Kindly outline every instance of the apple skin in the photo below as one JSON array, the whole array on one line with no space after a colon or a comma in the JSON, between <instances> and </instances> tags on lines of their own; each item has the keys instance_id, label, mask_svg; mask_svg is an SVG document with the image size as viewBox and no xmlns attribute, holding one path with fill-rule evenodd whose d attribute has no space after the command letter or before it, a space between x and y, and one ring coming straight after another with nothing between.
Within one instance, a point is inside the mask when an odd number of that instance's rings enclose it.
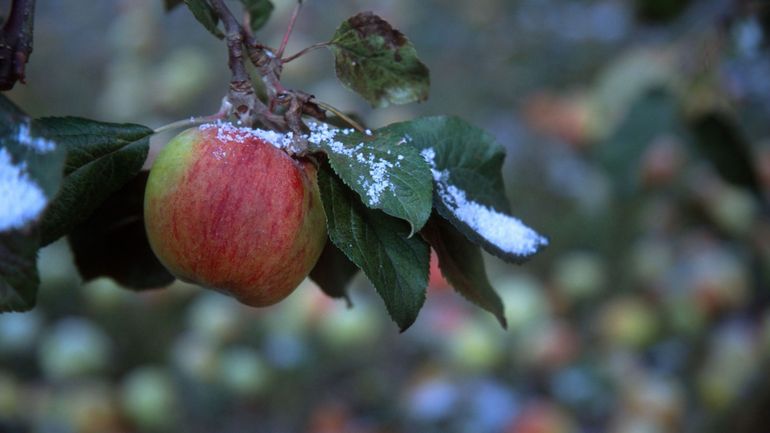
<instances>
[{"instance_id":1,"label":"apple skin","mask_svg":"<svg viewBox=\"0 0 770 433\"><path fill-rule=\"evenodd\" d=\"M206 127L188 129L170 141L158 155L151 170L145 192L144 217L150 245L161 262L179 279L229 294L245 304L258 307L272 305L287 297L308 274L319 258L326 241L326 222L316 178L317 168L308 160L296 159L246 130L226 125L210 125Z\"/></svg>"}]
</instances>

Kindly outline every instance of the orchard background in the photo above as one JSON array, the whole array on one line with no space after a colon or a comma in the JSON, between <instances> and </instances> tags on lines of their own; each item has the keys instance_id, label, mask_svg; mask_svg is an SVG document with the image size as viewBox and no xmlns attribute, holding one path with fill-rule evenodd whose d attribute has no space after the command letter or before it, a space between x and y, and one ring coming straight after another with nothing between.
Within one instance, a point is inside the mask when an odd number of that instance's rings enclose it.
<instances>
[{"instance_id":1,"label":"orchard background","mask_svg":"<svg viewBox=\"0 0 770 433\"><path fill-rule=\"evenodd\" d=\"M472 306L434 275L419 319L400 334L365 277L359 274L350 286L351 308L326 296L308 279L284 302L262 310L245 307L228 297L178 282L165 290L131 292L104 278L83 284L64 240L42 249L38 262L42 283L32 312L0 314L0 432L250 431L263 432L652 432L764 431L763 416L770 407L768 285L770 281L770 223L767 216L770 185L770 8L762 1L719 0L691 1L356 1L306 0L287 50L288 54L329 38L341 21L365 9L374 11L408 36L431 73L430 97L426 102L374 110L336 81L331 54L320 50L289 63L282 80L344 111L357 113L373 128L424 115L455 114L487 130L508 150L503 172L513 213L551 239L549 247L520 268L486 255L488 275L504 301L508 330L502 330L493 316ZM160 0L73 2L38 0L33 53L27 68L27 83L4 94L32 116L75 115L104 121L138 123L153 127L216 111L228 83L227 50L181 6L166 14ZM272 17L258 35L266 44L277 47L295 3L276 0ZM155 150L174 135L168 132L151 139Z\"/></svg>"}]
</instances>

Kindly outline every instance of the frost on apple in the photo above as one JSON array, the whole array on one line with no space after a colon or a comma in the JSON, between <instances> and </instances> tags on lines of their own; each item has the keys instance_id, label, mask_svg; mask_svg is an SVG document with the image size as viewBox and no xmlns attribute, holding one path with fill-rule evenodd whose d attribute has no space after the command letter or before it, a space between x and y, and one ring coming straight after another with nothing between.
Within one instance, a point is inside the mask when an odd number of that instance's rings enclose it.
<instances>
[{"instance_id":1,"label":"frost on apple","mask_svg":"<svg viewBox=\"0 0 770 433\"><path fill-rule=\"evenodd\" d=\"M292 145L294 138L292 132L284 133L254 128L239 127L225 122L217 121L219 122L203 124L199 126L199 131L205 131L215 129L217 133L216 138L222 142L229 142L244 143L256 139L261 139L280 149L287 149ZM215 155L218 159L226 158L226 153Z\"/></svg>"},{"instance_id":2,"label":"frost on apple","mask_svg":"<svg viewBox=\"0 0 770 433\"><path fill-rule=\"evenodd\" d=\"M464 191L449 183L449 171L438 171L435 164L435 151L431 148L427 148L421 151L421 155L431 167L431 171L435 180L436 190L443 202L450 210L454 216L467 225L480 236L503 252L519 256L529 256L548 244L548 240L524 224L519 219L504 214L469 199Z\"/></svg>"},{"instance_id":3,"label":"frost on apple","mask_svg":"<svg viewBox=\"0 0 770 433\"><path fill-rule=\"evenodd\" d=\"M14 164L10 154L5 148L0 148L0 195L4 204L0 213L0 232L21 228L38 218L47 205L47 199L43 191L37 183L30 179L26 171L25 163Z\"/></svg>"}]
</instances>

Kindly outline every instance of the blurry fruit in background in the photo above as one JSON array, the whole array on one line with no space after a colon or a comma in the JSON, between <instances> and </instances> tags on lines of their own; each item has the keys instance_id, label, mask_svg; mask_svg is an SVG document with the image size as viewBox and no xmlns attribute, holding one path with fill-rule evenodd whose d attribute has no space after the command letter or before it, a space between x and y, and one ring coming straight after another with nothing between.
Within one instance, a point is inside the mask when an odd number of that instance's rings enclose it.
<instances>
[{"instance_id":1,"label":"blurry fruit in background","mask_svg":"<svg viewBox=\"0 0 770 433\"><path fill-rule=\"evenodd\" d=\"M452 333L451 337L447 342L447 347L452 364L466 372L480 372L485 371L499 364L503 359L505 345L501 342L491 326L485 326L481 320L470 319L465 321Z\"/></svg>"},{"instance_id":2,"label":"blurry fruit in background","mask_svg":"<svg viewBox=\"0 0 770 433\"><path fill-rule=\"evenodd\" d=\"M579 149L588 145L592 138L590 129L591 113L585 97L577 95L564 97L546 93L537 93L528 97L524 103L523 114L529 126L540 133L557 138Z\"/></svg>"},{"instance_id":3,"label":"blurry fruit in background","mask_svg":"<svg viewBox=\"0 0 770 433\"><path fill-rule=\"evenodd\" d=\"M211 124L186 130L171 140L159 153L150 172L145 193L144 219L149 241L153 251L166 268L179 279L227 293L247 305L258 307L275 304L290 295L308 274L317 261L326 243L325 216L319 192L315 165L309 159L295 159L286 152L290 149L279 148L287 138L274 132L261 133L247 128L238 128L228 124Z\"/></svg>"},{"instance_id":4,"label":"blurry fruit in background","mask_svg":"<svg viewBox=\"0 0 770 433\"><path fill-rule=\"evenodd\" d=\"M211 341L211 339L203 337L196 333L190 332L179 335L175 340L170 352L170 362L182 375L182 376L195 382L206 383L210 383L214 382L218 373L219 363L218 343Z\"/></svg>"},{"instance_id":5,"label":"blurry fruit in background","mask_svg":"<svg viewBox=\"0 0 770 433\"><path fill-rule=\"evenodd\" d=\"M670 134L663 134L655 138L649 145L642 155L639 168L640 174L641 185L648 188L663 187L673 182L678 175L680 175L685 159L685 152L683 144L678 137Z\"/></svg>"},{"instance_id":6,"label":"blurry fruit in background","mask_svg":"<svg viewBox=\"0 0 770 433\"><path fill-rule=\"evenodd\" d=\"M575 251L561 255L554 264L553 281L556 291L571 303L588 300L606 290L606 271L604 261L598 254L588 251Z\"/></svg>"},{"instance_id":7,"label":"blurry fruit in background","mask_svg":"<svg viewBox=\"0 0 770 433\"><path fill-rule=\"evenodd\" d=\"M60 388L54 389L49 403L51 406L47 408L40 424L35 427L37 431L49 431L58 429L80 433L100 433L118 430L118 411L113 390L108 382L100 380L88 380L79 382L74 382Z\"/></svg>"},{"instance_id":8,"label":"blurry fruit in background","mask_svg":"<svg viewBox=\"0 0 770 433\"><path fill-rule=\"evenodd\" d=\"M659 320L655 312L650 305L639 298L628 295L624 295L615 298L604 304L599 317L599 323L602 335L611 346L616 346L639 349L652 342L659 330Z\"/></svg>"},{"instance_id":9,"label":"blurry fruit in background","mask_svg":"<svg viewBox=\"0 0 770 433\"><path fill-rule=\"evenodd\" d=\"M696 375L696 384L701 400L711 410L725 410L738 399L747 384L747 380L758 366L757 349L752 335L748 331L746 323L734 321L727 322L715 331L706 355L705 362Z\"/></svg>"},{"instance_id":10,"label":"blurry fruit in background","mask_svg":"<svg viewBox=\"0 0 770 433\"><path fill-rule=\"evenodd\" d=\"M219 370L218 374L220 383L222 383L228 391L238 396L245 397L253 397L258 395L265 391L271 375L271 371L262 359L258 351L248 346L235 346L225 350L220 354Z\"/></svg>"},{"instance_id":11,"label":"blurry fruit in background","mask_svg":"<svg viewBox=\"0 0 770 433\"><path fill-rule=\"evenodd\" d=\"M129 372L123 379L120 389L120 401L122 410L129 420L143 431L155 431L168 429L177 424L179 416L178 409L177 392L170 374L165 368L154 366L143 366Z\"/></svg>"},{"instance_id":12,"label":"blurry fruit in background","mask_svg":"<svg viewBox=\"0 0 770 433\"><path fill-rule=\"evenodd\" d=\"M239 333L243 325L243 318L241 314L241 305L233 299L222 294L209 292L200 294L193 301L187 310L187 321L189 328L199 336L206 339L215 344L223 343L234 339Z\"/></svg>"},{"instance_id":13,"label":"blurry fruit in background","mask_svg":"<svg viewBox=\"0 0 770 433\"><path fill-rule=\"evenodd\" d=\"M438 257L434 250L431 248L430 269L428 288L429 290L444 291L452 287L443 275L439 266Z\"/></svg>"},{"instance_id":14,"label":"blurry fruit in background","mask_svg":"<svg viewBox=\"0 0 770 433\"><path fill-rule=\"evenodd\" d=\"M510 426L506 429L506 433L578 433L577 426L566 411L553 403L545 401L531 403L524 407L520 413L514 419Z\"/></svg>"},{"instance_id":15,"label":"blurry fruit in background","mask_svg":"<svg viewBox=\"0 0 770 433\"><path fill-rule=\"evenodd\" d=\"M111 278L102 277L93 280L80 286L87 305L96 312L105 313L125 306L137 301L136 294L124 288L118 284Z\"/></svg>"},{"instance_id":16,"label":"blurry fruit in background","mask_svg":"<svg viewBox=\"0 0 770 433\"><path fill-rule=\"evenodd\" d=\"M0 370L0 426L2 425L2 421L13 419L21 415L20 410L22 409L21 405L22 401L21 396L21 390L18 381L12 373Z\"/></svg>"},{"instance_id":17,"label":"blurry fruit in background","mask_svg":"<svg viewBox=\"0 0 770 433\"><path fill-rule=\"evenodd\" d=\"M335 303L326 314L319 319L318 331L325 344L334 350L348 350L365 347L367 343L374 341L384 325L381 320L381 316L368 300L354 299L354 307L349 308L342 302Z\"/></svg>"},{"instance_id":18,"label":"blurry fruit in background","mask_svg":"<svg viewBox=\"0 0 770 433\"><path fill-rule=\"evenodd\" d=\"M561 368L573 360L580 350L579 336L576 329L570 324L562 320L550 319L543 321L523 334L513 349L514 355L523 361L527 368L533 368L539 370L553 370Z\"/></svg>"},{"instance_id":19,"label":"blurry fruit in background","mask_svg":"<svg viewBox=\"0 0 770 433\"><path fill-rule=\"evenodd\" d=\"M95 373L106 372L110 364L112 342L101 328L87 319L76 317L68 317L59 320L48 329L43 337L38 350L38 360L40 367L49 380L58 381L80 377Z\"/></svg>"},{"instance_id":20,"label":"blurry fruit in background","mask_svg":"<svg viewBox=\"0 0 770 433\"><path fill-rule=\"evenodd\" d=\"M416 383L413 383L407 391L408 395L404 402L405 408L410 417L421 422L436 423L440 422L449 418L456 409L461 397L460 391L455 383L450 378L437 373L428 373L427 377L419 377Z\"/></svg>"},{"instance_id":21,"label":"blurry fruit in background","mask_svg":"<svg viewBox=\"0 0 770 433\"><path fill-rule=\"evenodd\" d=\"M12 356L30 352L37 344L39 335L43 325L43 320L40 311L33 311L25 313L7 313L0 315L0 359L6 356Z\"/></svg>"},{"instance_id":22,"label":"blurry fruit in background","mask_svg":"<svg viewBox=\"0 0 770 433\"><path fill-rule=\"evenodd\" d=\"M662 237L646 236L648 237L640 237L631 248L630 257L630 269L635 281L642 287L648 287L654 289L659 289L667 273L673 269L674 259L673 245L670 241Z\"/></svg>"},{"instance_id":23,"label":"blurry fruit in background","mask_svg":"<svg viewBox=\"0 0 770 433\"><path fill-rule=\"evenodd\" d=\"M690 256L681 266L689 271L687 284L694 302L705 315L712 315L737 308L745 304L749 295L749 274L745 264L734 254L727 250L714 248L699 251Z\"/></svg>"},{"instance_id":24,"label":"blurry fruit in background","mask_svg":"<svg viewBox=\"0 0 770 433\"><path fill-rule=\"evenodd\" d=\"M700 199L706 213L719 228L731 236L742 238L750 235L760 214L760 206L755 197L748 190L730 185L714 179L710 182L702 177L699 186L691 186L699 189L694 191L696 198Z\"/></svg>"},{"instance_id":25,"label":"blurry fruit in background","mask_svg":"<svg viewBox=\"0 0 770 433\"><path fill-rule=\"evenodd\" d=\"M511 331L518 331L523 328L536 325L549 315L549 306L544 294L544 287L539 280L527 274L509 275L494 280L493 286L497 288L504 304L506 318Z\"/></svg>"},{"instance_id":26,"label":"blurry fruit in background","mask_svg":"<svg viewBox=\"0 0 770 433\"><path fill-rule=\"evenodd\" d=\"M182 107L191 105L204 89L208 87L212 78L212 70L204 52L195 47L182 47L172 52L162 63L157 66L157 71L152 75L155 79L153 96L156 104L162 109L173 112Z\"/></svg>"},{"instance_id":27,"label":"blurry fruit in background","mask_svg":"<svg viewBox=\"0 0 770 433\"><path fill-rule=\"evenodd\" d=\"M622 411L619 418L630 417L647 420L659 426L662 432L680 432L685 408L685 403L684 391L678 382L666 377L658 377L650 375L629 376L620 385Z\"/></svg>"}]
</instances>

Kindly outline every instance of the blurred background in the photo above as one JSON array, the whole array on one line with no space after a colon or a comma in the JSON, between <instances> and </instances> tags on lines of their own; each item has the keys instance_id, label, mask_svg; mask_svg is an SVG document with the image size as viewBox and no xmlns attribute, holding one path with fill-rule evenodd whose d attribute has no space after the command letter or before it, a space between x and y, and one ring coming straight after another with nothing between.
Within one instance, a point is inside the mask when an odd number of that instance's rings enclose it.
<instances>
[{"instance_id":1,"label":"blurred background","mask_svg":"<svg viewBox=\"0 0 770 433\"><path fill-rule=\"evenodd\" d=\"M330 38L340 21L362 10L373 10L404 32L433 73L429 102L374 111L335 81L331 54L320 49L288 65L283 76L286 86L303 89L344 111L358 112L371 128L428 114L457 114L490 131L509 149L504 173L515 215L552 240L548 249L524 266L511 266L487 256L489 276L505 301L509 330L502 330L492 316L464 301L435 274L419 321L401 335L362 274L350 287L354 308L327 298L308 280L280 306L249 309L221 295L178 283L167 289L134 294L105 279L82 283L65 241L40 252L41 288L37 308L28 314L0 314L0 432L240 432L379 433L764 432L770 403L770 219L770 3L764 0L371 0L307 0L287 53ZM28 82L7 95L32 116L69 115L158 126L180 119L216 112L229 81L224 44L207 33L183 6L165 14L161 0L105 0L90 2L38 0L34 51L28 69ZM274 0L276 11L259 38L278 46L294 1Z\"/></svg>"}]
</instances>

